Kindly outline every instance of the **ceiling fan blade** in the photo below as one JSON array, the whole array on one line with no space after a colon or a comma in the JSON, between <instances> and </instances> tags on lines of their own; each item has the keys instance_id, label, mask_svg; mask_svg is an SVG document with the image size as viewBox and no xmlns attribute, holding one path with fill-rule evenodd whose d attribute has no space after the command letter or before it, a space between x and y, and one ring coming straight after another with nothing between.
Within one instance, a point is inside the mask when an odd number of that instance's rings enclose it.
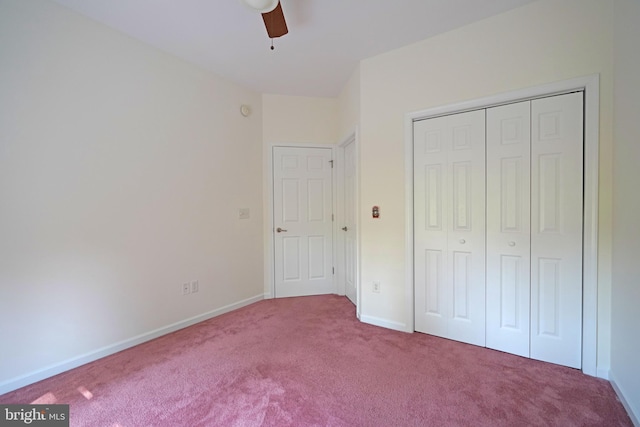
<instances>
[{"instance_id":1,"label":"ceiling fan blade","mask_svg":"<svg viewBox=\"0 0 640 427\"><path fill-rule=\"evenodd\" d=\"M288 33L288 30L280 2L279 2L275 9L270 12L264 13L262 15L265 26L268 34L270 38L275 38L280 37Z\"/></svg>"}]
</instances>

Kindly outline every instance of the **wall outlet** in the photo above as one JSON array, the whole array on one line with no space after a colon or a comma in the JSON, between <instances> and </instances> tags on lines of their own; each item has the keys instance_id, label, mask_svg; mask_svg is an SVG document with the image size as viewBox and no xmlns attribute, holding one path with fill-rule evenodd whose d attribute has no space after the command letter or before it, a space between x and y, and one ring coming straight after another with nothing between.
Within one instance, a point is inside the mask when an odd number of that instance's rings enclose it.
<instances>
[{"instance_id":1,"label":"wall outlet","mask_svg":"<svg viewBox=\"0 0 640 427\"><path fill-rule=\"evenodd\" d=\"M191 293L197 293L199 290L199 281L195 280L196 281L191 281Z\"/></svg>"},{"instance_id":2,"label":"wall outlet","mask_svg":"<svg viewBox=\"0 0 640 427\"><path fill-rule=\"evenodd\" d=\"M374 281L373 284L373 292L376 293L380 293L381 291L381 285L379 281Z\"/></svg>"},{"instance_id":3,"label":"wall outlet","mask_svg":"<svg viewBox=\"0 0 640 427\"><path fill-rule=\"evenodd\" d=\"M241 219L249 219L250 217L250 209L248 208L240 208L238 211L238 218Z\"/></svg>"},{"instance_id":4,"label":"wall outlet","mask_svg":"<svg viewBox=\"0 0 640 427\"><path fill-rule=\"evenodd\" d=\"M184 295L188 295L191 291L190 283L187 282L182 284L182 294Z\"/></svg>"}]
</instances>

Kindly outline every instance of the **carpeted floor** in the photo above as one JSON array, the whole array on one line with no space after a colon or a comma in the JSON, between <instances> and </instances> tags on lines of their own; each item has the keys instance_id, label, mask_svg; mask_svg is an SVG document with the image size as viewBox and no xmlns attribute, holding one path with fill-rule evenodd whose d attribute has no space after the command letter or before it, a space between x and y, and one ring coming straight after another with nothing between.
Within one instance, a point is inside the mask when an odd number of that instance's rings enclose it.
<instances>
[{"instance_id":1,"label":"carpeted floor","mask_svg":"<svg viewBox=\"0 0 640 427\"><path fill-rule=\"evenodd\" d=\"M188 328L7 394L0 396L0 403L70 403L72 426L138 427L143 426L527 426L632 426L631 422L607 381L586 376L579 371L422 334L406 334L360 323L355 317L353 305L343 296L318 296L263 301Z\"/></svg>"}]
</instances>

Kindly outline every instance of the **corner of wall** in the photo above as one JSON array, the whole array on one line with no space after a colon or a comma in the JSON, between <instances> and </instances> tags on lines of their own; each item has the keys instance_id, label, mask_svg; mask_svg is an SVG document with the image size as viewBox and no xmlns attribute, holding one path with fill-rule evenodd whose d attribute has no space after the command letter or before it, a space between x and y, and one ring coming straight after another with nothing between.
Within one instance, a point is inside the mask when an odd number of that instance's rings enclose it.
<instances>
[{"instance_id":1,"label":"corner of wall","mask_svg":"<svg viewBox=\"0 0 640 427\"><path fill-rule=\"evenodd\" d=\"M619 383L616 381L614 372L609 374L610 379L610 383L616 394L618 398L624 407L632 422L636 427L640 427L640 413L636 412L628 400L627 400L625 392L621 389Z\"/></svg>"}]
</instances>

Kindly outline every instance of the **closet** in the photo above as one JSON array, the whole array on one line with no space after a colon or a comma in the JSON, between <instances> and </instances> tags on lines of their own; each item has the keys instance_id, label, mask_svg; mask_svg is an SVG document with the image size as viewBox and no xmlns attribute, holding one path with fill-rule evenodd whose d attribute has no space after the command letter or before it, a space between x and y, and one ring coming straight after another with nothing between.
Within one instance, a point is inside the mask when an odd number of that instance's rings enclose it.
<instances>
[{"instance_id":1,"label":"closet","mask_svg":"<svg viewBox=\"0 0 640 427\"><path fill-rule=\"evenodd\" d=\"M581 367L582 289L583 136L583 92L575 92L427 119L414 122L414 249L415 329L422 332L576 368Z\"/></svg>"}]
</instances>

